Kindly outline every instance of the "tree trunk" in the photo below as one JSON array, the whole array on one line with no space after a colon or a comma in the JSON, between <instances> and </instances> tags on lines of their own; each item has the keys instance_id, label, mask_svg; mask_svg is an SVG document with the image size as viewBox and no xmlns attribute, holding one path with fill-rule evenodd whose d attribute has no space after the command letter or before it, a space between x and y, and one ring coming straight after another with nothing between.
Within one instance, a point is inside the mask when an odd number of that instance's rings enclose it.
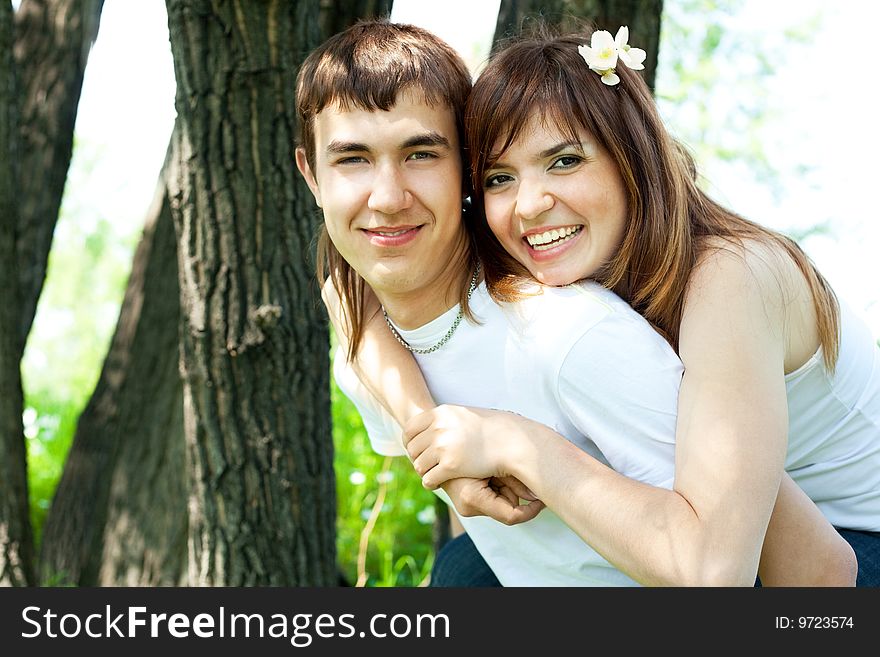
<instances>
[{"instance_id":1,"label":"tree trunk","mask_svg":"<svg viewBox=\"0 0 880 657\"><path fill-rule=\"evenodd\" d=\"M18 351L22 352L33 320L45 277L48 256L61 202L72 152L74 126L88 54L97 36L103 0L23 0L15 18L16 37L14 50L22 101L21 126L22 143L17 244L20 305Z\"/></svg>"},{"instance_id":2,"label":"tree trunk","mask_svg":"<svg viewBox=\"0 0 880 657\"><path fill-rule=\"evenodd\" d=\"M186 579L187 494L182 413L183 401L179 368L179 291L174 230L167 193L166 172L163 168L157 200L149 212L142 240L138 247L113 340L94 394L81 417L43 533L42 566L45 582L108 586L115 585L145 586L182 584ZM369 13L352 12L351 3L324 1L322 23L343 28Z\"/></svg>"},{"instance_id":3,"label":"tree trunk","mask_svg":"<svg viewBox=\"0 0 880 657\"><path fill-rule=\"evenodd\" d=\"M43 583L67 583L82 586L105 585L149 586L181 584L185 569L187 523L182 406L182 387L178 371L179 289L177 279L176 243L164 178L161 178L135 256L116 328L96 389L79 419L74 439L44 529L41 556Z\"/></svg>"},{"instance_id":4,"label":"tree trunk","mask_svg":"<svg viewBox=\"0 0 880 657\"><path fill-rule=\"evenodd\" d=\"M0 283L2 307L7 309L0 323L0 493L0 582L18 584L33 583L33 545L28 506L26 456L21 422L22 400L20 361L44 279L48 254L69 164L73 138L73 127L88 53L96 36L103 0L24 0L14 16L9 2L4 0L0 15L0 110L3 114L0 141L0 223Z\"/></svg>"},{"instance_id":5,"label":"tree trunk","mask_svg":"<svg viewBox=\"0 0 880 657\"><path fill-rule=\"evenodd\" d=\"M326 39L333 35L346 29L360 18L381 17L390 15L393 0L320 0L320 11L319 22L321 30L322 39Z\"/></svg>"},{"instance_id":6,"label":"tree trunk","mask_svg":"<svg viewBox=\"0 0 880 657\"><path fill-rule=\"evenodd\" d=\"M190 491L189 580L190 585L331 585L336 583L333 448L330 428L328 334L309 258L316 225L310 194L292 164L295 129L294 83L298 65L319 40L317 2L234 3L230 1L168 0L169 23L177 84L178 127L169 188L177 238L181 309L181 367L184 380L184 414Z\"/></svg>"},{"instance_id":7,"label":"tree trunk","mask_svg":"<svg viewBox=\"0 0 880 657\"><path fill-rule=\"evenodd\" d=\"M23 403L18 350L18 314L13 311L19 307L16 281L15 240L18 210L17 206L18 158L18 98L12 53L13 33L13 17L10 2L0 2L0 306L3 310L0 314L0 585L26 586L34 582L33 549L29 512L22 414Z\"/></svg>"},{"instance_id":8,"label":"tree trunk","mask_svg":"<svg viewBox=\"0 0 880 657\"><path fill-rule=\"evenodd\" d=\"M528 30L530 20L538 18L565 33L582 31L581 26L587 21L598 29L608 30L613 36L620 26L629 26L630 44L645 50L647 54L643 75L650 88L654 88L660 33L663 0L502 0L494 38L496 43L502 39L520 34L523 29Z\"/></svg>"}]
</instances>

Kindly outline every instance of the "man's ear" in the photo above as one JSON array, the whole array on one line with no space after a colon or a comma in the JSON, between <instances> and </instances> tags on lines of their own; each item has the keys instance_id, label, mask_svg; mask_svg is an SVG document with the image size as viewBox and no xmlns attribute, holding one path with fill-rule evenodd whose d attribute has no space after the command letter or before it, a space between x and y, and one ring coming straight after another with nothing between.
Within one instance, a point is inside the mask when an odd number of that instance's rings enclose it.
<instances>
[{"instance_id":1,"label":"man's ear","mask_svg":"<svg viewBox=\"0 0 880 657\"><path fill-rule=\"evenodd\" d=\"M303 176L308 186L312 193L319 208L322 207L321 197L319 187L307 159L305 151L303 147L297 147L295 151L295 156L297 167L300 172Z\"/></svg>"}]
</instances>

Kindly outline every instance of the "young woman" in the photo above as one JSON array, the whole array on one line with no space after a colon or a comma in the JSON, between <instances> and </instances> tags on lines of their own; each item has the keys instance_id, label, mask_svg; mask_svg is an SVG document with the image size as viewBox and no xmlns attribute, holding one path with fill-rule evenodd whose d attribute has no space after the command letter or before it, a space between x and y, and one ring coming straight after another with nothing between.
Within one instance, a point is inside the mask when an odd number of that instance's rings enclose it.
<instances>
[{"instance_id":1,"label":"young woman","mask_svg":"<svg viewBox=\"0 0 880 657\"><path fill-rule=\"evenodd\" d=\"M500 301L515 300L528 276L555 287L590 277L614 291L647 319L677 349L685 368L679 396L674 490L665 490L623 481L547 427L507 413L440 407L413 417L406 426L409 453L427 488L457 477L514 476L603 556L641 582L747 582L757 568L763 542L797 535L798 528L770 519L785 470L853 546L860 560L859 585L880 583L880 355L869 333L836 298L796 244L719 206L696 187L693 164L663 128L645 83L622 62L639 63L621 34L610 45L573 37L517 41L494 57L475 85L466 115L476 206L485 206L485 218L476 212L473 226L490 291ZM372 385L401 419L426 405L424 391L404 353L378 334L365 342L367 352L359 367L367 380L388 380L369 364L381 361L405 373L399 390ZM761 563L764 584L772 583L773 565ZM798 559L797 541L782 556Z\"/></svg>"}]
</instances>

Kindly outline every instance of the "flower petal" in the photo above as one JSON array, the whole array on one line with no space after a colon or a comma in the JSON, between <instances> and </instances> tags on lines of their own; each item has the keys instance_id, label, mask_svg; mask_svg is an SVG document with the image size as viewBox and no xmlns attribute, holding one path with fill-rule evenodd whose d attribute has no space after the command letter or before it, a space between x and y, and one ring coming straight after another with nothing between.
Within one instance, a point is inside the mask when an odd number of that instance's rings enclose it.
<instances>
[{"instance_id":1,"label":"flower petal","mask_svg":"<svg viewBox=\"0 0 880 657\"><path fill-rule=\"evenodd\" d=\"M623 48L627 44L629 36L629 31L627 26L621 26L618 31L614 39L616 44L618 48Z\"/></svg>"},{"instance_id":2,"label":"flower petal","mask_svg":"<svg viewBox=\"0 0 880 657\"><path fill-rule=\"evenodd\" d=\"M614 48L616 45L614 39L608 31L602 30L593 32L591 39L591 46L594 51L598 51L607 48Z\"/></svg>"},{"instance_id":3,"label":"flower petal","mask_svg":"<svg viewBox=\"0 0 880 657\"><path fill-rule=\"evenodd\" d=\"M643 70L644 68L643 62L646 57L646 53L644 50L637 48L629 48L619 53L619 57L623 63L633 70Z\"/></svg>"},{"instance_id":4,"label":"flower petal","mask_svg":"<svg viewBox=\"0 0 880 657\"><path fill-rule=\"evenodd\" d=\"M586 45L578 45L578 51L581 56L589 66L593 56L591 47Z\"/></svg>"},{"instance_id":5,"label":"flower petal","mask_svg":"<svg viewBox=\"0 0 880 657\"><path fill-rule=\"evenodd\" d=\"M601 81L605 84L609 86L613 86L618 84L620 80L613 69L609 69L602 74Z\"/></svg>"}]
</instances>

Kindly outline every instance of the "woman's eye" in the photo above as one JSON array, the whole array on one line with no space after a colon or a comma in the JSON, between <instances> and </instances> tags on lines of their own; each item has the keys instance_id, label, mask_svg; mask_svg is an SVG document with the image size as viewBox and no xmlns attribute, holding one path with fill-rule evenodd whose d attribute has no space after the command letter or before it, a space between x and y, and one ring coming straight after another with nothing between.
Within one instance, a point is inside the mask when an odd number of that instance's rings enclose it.
<instances>
[{"instance_id":1,"label":"woman's eye","mask_svg":"<svg viewBox=\"0 0 880 657\"><path fill-rule=\"evenodd\" d=\"M572 155L565 155L557 158L550 167L554 169L566 169L574 167L582 161L582 158Z\"/></svg>"},{"instance_id":2,"label":"woman's eye","mask_svg":"<svg viewBox=\"0 0 880 657\"><path fill-rule=\"evenodd\" d=\"M424 160L433 159L437 156L431 152L416 152L409 155L407 159L412 160Z\"/></svg>"},{"instance_id":3,"label":"woman's eye","mask_svg":"<svg viewBox=\"0 0 880 657\"><path fill-rule=\"evenodd\" d=\"M487 189L497 187L511 181L512 177L506 174L495 174L486 178L483 186Z\"/></svg>"}]
</instances>

